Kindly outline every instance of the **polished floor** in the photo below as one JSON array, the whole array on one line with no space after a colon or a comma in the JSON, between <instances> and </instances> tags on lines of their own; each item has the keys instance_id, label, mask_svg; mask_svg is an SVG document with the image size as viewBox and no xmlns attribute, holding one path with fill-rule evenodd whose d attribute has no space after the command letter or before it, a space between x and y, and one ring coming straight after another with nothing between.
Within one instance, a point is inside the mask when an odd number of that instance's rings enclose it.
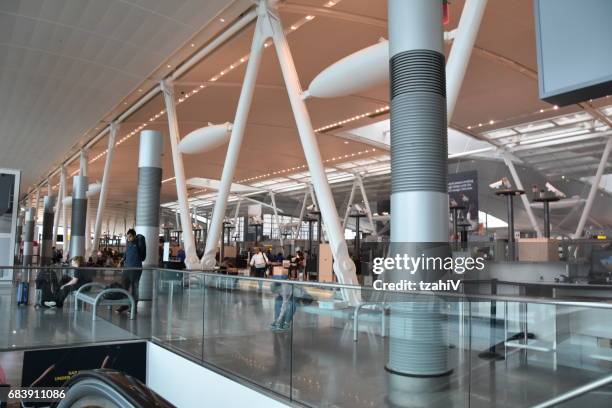
<instances>
[{"instance_id":1,"label":"polished floor","mask_svg":"<svg viewBox=\"0 0 612 408\"><path fill-rule=\"evenodd\" d=\"M380 314L366 310L360 320L359 342L353 342L353 323L351 310L325 310L314 303L298 305L290 331L273 331L269 326L273 319L276 296L267 282L260 290L256 282L242 282L236 287L219 282L194 282L190 285L157 283L155 301L139 303L137 319L133 321L104 309L99 312L101 319L92 323L90 312L75 312L70 308L55 310L15 307L10 289L0 290L0 313L9 318L0 322L0 350L70 345L149 338L187 354L194 359L240 377L301 404L316 407L498 407L502 408L529 407L612 372L611 361L587 361L591 352L583 352L577 360L575 351L559 352L555 361L550 353L509 349L507 360L486 360L478 355L491 345L489 319L472 319L468 328L455 312L449 314L448 328L451 345L449 352L453 372L448 378L448 384L437 392L402 391L395 377L384 370L389 339L380 336ZM612 406L612 391L604 388L562 406L581 407L587 404L592 408ZM312 288L306 290L317 300L328 300L336 296L333 292ZM498 340L503 338L503 329L497 326L494 337Z\"/></svg>"}]
</instances>

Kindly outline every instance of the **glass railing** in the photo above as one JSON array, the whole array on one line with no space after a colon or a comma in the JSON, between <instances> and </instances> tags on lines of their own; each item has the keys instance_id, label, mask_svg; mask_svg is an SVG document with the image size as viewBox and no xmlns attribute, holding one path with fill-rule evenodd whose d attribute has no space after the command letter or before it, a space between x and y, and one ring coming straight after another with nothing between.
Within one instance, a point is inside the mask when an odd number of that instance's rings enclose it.
<instances>
[{"instance_id":1,"label":"glass railing","mask_svg":"<svg viewBox=\"0 0 612 408\"><path fill-rule=\"evenodd\" d=\"M71 346L121 341L129 341L149 338L150 323L140 319L130 320L114 312L117 308L99 307L97 314L99 318L96 322L92 321L92 308L90 304L79 304L79 311L75 310L75 290L66 292L61 306L58 301L59 288L73 278L78 269L82 283L97 283L90 293L122 283L122 275L127 269L111 268L75 268L67 267L0 267L4 274L11 275L12 281L0 283L0 351L6 351L38 348ZM42 279L54 281L54 293L43 299L41 291L37 289L37 283ZM23 283L28 283L28 294L24 305L17 296L22 296L19 287ZM45 307L44 300L52 300L57 304L52 307ZM150 316L143 306L146 320L150 320ZM153 273L153 271L143 271L143 273Z\"/></svg>"},{"instance_id":2,"label":"glass railing","mask_svg":"<svg viewBox=\"0 0 612 408\"><path fill-rule=\"evenodd\" d=\"M0 307L5 320L0 319L0 350L8 350L142 339L149 339L223 374L306 406L396 407L482 407L497 406L530 407L612 374L612 306L606 302L579 301L532 297L499 289L496 294L466 290L466 284L457 292L428 292L392 293L351 286L159 269L146 269L142 272L153 278L151 301L140 301L136 320L103 307L98 309L99 320L91 321L91 308L75 311L73 297L68 297L64 308L34 308L35 299L31 297L29 306L15 306L16 286L1 286ZM29 278L32 291L38 273L54 273L57 278L74 275L74 268L13 268L14 285ZM81 268L103 287L119 282L125 270ZM575 398L582 404L599 407L612 396L609 386L605 385Z\"/></svg>"},{"instance_id":3,"label":"glass railing","mask_svg":"<svg viewBox=\"0 0 612 408\"><path fill-rule=\"evenodd\" d=\"M453 293L385 293L357 287L192 272L160 271L155 283L155 314L151 337L156 341L210 367L306 406L343 406L360 407L405 406L449 407L498 406L529 407L612 373L612 304L592 302L577 302L512 296L468 295ZM607 387L580 398L600 397ZM357 298L362 302L352 305L344 299Z\"/></svg>"}]
</instances>

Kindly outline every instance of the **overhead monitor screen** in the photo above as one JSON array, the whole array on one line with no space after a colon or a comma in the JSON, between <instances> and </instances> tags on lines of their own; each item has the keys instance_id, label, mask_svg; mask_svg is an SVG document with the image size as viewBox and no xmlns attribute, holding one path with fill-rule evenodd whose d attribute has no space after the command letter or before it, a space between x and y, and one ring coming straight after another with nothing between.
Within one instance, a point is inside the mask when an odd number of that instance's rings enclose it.
<instances>
[{"instance_id":1,"label":"overhead monitor screen","mask_svg":"<svg viewBox=\"0 0 612 408\"><path fill-rule=\"evenodd\" d=\"M612 0L534 0L540 98L550 103L562 106L602 97L612 93Z\"/></svg>"}]
</instances>

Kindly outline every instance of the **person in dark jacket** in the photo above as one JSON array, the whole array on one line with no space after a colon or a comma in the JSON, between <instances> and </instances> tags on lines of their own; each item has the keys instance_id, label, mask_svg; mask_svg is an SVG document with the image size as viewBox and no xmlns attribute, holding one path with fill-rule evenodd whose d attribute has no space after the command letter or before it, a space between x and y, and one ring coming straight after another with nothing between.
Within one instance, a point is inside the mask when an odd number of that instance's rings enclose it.
<instances>
[{"instance_id":1,"label":"person in dark jacket","mask_svg":"<svg viewBox=\"0 0 612 408\"><path fill-rule=\"evenodd\" d=\"M124 268L142 268L142 262L136 240L136 231L133 229L128 229L126 236L126 245L122 263ZM138 293L139 281L142 274L142 270L130 269L122 271L122 284L123 288L132 294L136 306L138 301ZM124 306L117 308L117 313L121 313L129 309L129 306Z\"/></svg>"}]
</instances>

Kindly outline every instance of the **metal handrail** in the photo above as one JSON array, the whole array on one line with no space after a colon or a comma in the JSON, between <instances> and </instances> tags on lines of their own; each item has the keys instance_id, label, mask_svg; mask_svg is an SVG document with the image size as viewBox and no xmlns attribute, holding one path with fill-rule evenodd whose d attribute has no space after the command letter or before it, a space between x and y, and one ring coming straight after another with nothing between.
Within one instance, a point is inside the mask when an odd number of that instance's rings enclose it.
<instances>
[{"instance_id":1,"label":"metal handrail","mask_svg":"<svg viewBox=\"0 0 612 408\"><path fill-rule=\"evenodd\" d=\"M552 407L558 404L571 400L610 383L612 383L612 373L600 379L593 381L582 386L576 388L551 399L536 405L535 405L530 408L545 408Z\"/></svg>"},{"instance_id":2,"label":"metal handrail","mask_svg":"<svg viewBox=\"0 0 612 408\"><path fill-rule=\"evenodd\" d=\"M327 283L290 280L284 283L299 286L335 289L344 289L366 291L392 296L405 295L433 296L445 298L455 298L464 301L478 300L481 301L493 301L542 304L572 307L582 307L604 309L612 309L612 303L596 302L591 301L587 302L534 297L520 296L488 295L445 292L422 291L398 292L380 291L372 288L356 285L350 285L334 283ZM116 271L129 270L158 271L174 273L193 274L214 278L220 276L219 273L197 270L181 270L151 267L135 268L125 268L83 267L79 269L103 271ZM242 276L222 275L232 279L238 279L248 281L278 282L278 279ZM57 269L62 270L79 268L66 266L50 267L4 267L0 266L0 269Z\"/></svg>"}]
</instances>

